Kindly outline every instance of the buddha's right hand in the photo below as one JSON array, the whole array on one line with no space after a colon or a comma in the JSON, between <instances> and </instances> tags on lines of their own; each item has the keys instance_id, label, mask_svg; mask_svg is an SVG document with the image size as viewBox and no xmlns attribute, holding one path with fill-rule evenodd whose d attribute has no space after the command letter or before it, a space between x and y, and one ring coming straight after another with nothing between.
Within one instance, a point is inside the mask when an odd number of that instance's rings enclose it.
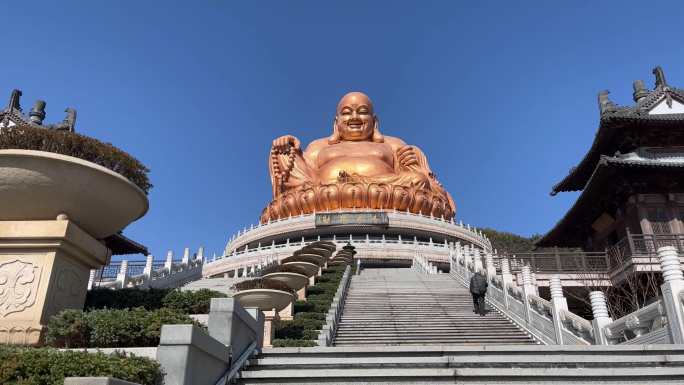
<instances>
[{"instance_id":1,"label":"buddha's right hand","mask_svg":"<svg viewBox=\"0 0 684 385\"><path fill-rule=\"evenodd\" d=\"M301 150L301 145L299 140L295 137L291 135L285 135L275 139L272 144L272 150L278 153L286 153L291 146L297 151Z\"/></svg>"}]
</instances>

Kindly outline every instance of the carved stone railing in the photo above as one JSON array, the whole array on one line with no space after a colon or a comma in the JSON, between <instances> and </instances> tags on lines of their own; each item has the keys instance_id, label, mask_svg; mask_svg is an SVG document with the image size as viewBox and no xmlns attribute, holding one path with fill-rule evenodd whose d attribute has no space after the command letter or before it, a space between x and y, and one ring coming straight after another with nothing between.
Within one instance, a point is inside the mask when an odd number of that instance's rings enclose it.
<instances>
[{"instance_id":1,"label":"carved stone railing","mask_svg":"<svg viewBox=\"0 0 684 385\"><path fill-rule=\"evenodd\" d=\"M359 237L336 237L334 241L338 248L350 243L356 247L357 254L355 258L366 260L403 260L408 263L412 261L416 253L425 256L430 262L448 264L449 260L450 246L445 243L421 242L414 239L374 239L367 235ZM231 255L219 257L204 264L203 276L208 277L224 275L238 277L251 271L268 258L279 260L290 256L293 252L312 242L289 242L284 245L273 244L243 251L238 251Z\"/></svg>"},{"instance_id":2,"label":"carved stone railing","mask_svg":"<svg viewBox=\"0 0 684 385\"><path fill-rule=\"evenodd\" d=\"M529 265L533 272L542 273L561 273L584 272L606 272L608 268L608 259L605 252L587 252L579 251L565 252L539 252L517 253L510 258L511 270L514 273L520 272L522 266ZM495 264L498 268L498 258L495 256Z\"/></svg>"},{"instance_id":3,"label":"carved stone railing","mask_svg":"<svg viewBox=\"0 0 684 385\"><path fill-rule=\"evenodd\" d=\"M667 316L661 300L647 306L617 320L609 324L604 327L605 334L609 344L639 344L670 343L672 342L670 338L667 326Z\"/></svg>"},{"instance_id":4,"label":"carved stone railing","mask_svg":"<svg viewBox=\"0 0 684 385\"><path fill-rule=\"evenodd\" d=\"M457 238L483 249L491 250L491 243L485 235L474 227L451 220L399 211L387 211L375 210L374 212L383 212L387 214L389 221L389 226L393 228L401 228L442 234ZM249 248L250 244L258 243L263 239L285 235L305 232L316 228L315 223L315 213L285 218L261 224L251 225L231 237L224 251L224 255L231 255L235 252ZM335 211L342 213L357 213L361 211Z\"/></svg>"},{"instance_id":5,"label":"carved stone railing","mask_svg":"<svg viewBox=\"0 0 684 385\"><path fill-rule=\"evenodd\" d=\"M98 270L91 270L88 286L88 290L97 287L103 287L117 289L130 287L147 288L173 288L182 286L187 283L201 278L204 261L203 249L202 246L192 258L187 247L180 262L174 262L174 255L172 251L168 252L165 261L155 261L152 255L148 255L145 262L133 262L124 260L110 264Z\"/></svg>"},{"instance_id":6,"label":"carved stone railing","mask_svg":"<svg viewBox=\"0 0 684 385\"><path fill-rule=\"evenodd\" d=\"M487 253L481 256L478 251L462 247L458 244L451 248L451 275L467 286L470 277L477 271L486 272L489 284L487 295L488 303L539 341L546 344L580 345L599 344L680 344L684 342L684 277L676 248L672 246L661 247L657 252L661 270L665 281L661 288L663 298L614 322L609 317L604 294L599 291L590 292L590 298L594 319L589 321L569 311L562 289L560 275L553 275L550 280L551 302L538 296L538 289L533 280L530 265L523 265L517 277L512 274L507 257L501 257L499 261L501 274L496 273L492 255Z\"/></svg>"}]
</instances>

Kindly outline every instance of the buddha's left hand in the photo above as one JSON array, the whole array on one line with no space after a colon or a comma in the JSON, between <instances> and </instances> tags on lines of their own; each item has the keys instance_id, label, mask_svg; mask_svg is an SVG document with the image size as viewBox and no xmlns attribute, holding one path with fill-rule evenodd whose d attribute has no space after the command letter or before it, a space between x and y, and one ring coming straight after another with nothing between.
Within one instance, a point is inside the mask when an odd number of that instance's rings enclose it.
<instances>
[{"instance_id":1,"label":"buddha's left hand","mask_svg":"<svg viewBox=\"0 0 684 385\"><path fill-rule=\"evenodd\" d=\"M415 151L413 147L408 145L402 147L397 150L397 154L398 160L401 166L405 167L409 167L418 164L418 159Z\"/></svg>"}]
</instances>

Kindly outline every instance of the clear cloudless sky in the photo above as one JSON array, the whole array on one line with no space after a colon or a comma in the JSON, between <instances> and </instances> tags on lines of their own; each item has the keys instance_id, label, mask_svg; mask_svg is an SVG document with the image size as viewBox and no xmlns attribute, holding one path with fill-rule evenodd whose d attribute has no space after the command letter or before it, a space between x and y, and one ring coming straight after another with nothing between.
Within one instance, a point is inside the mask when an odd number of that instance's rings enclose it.
<instances>
[{"instance_id":1,"label":"clear cloudless sky","mask_svg":"<svg viewBox=\"0 0 684 385\"><path fill-rule=\"evenodd\" d=\"M351 90L365 91L373 98L385 134L400 137L424 150L432 167L457 202L457 218L469 223L527 235L547 232L576 200L576 192L549 197L549 191L588 151L598 126L597 92L608 88L616 104L632 104L632 80L641 79L653 87L652 67L662 65L670 85L684 86L684 50L681 42L684 5L681 1L579 1L569 2L547 1L208 1L62 1L6 2L2 8L3 56L0 90L8 100L11 88L23 89L23 111L28 111L36 98L47 100L47 122L62 121L65 106L78 109L77 131L111 143L137 157L151 169L150 209L146 216L127 227L125 234L146 245L158 259L169 249L205 246L209 255L220 252L232 233L255 222L272 195L266 160L272 139L289 132L305 142L329 135L338 97Z\"/></svg>"}]
</instances>

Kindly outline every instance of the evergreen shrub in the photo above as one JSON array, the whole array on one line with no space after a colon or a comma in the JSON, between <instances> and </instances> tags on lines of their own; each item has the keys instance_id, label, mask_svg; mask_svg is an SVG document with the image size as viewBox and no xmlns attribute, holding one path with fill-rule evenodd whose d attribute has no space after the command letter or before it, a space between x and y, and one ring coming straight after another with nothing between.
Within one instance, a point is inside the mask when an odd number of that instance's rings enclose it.
<instances>
[{"instance_id":1,"label":"evergreen shrub","mask_svg":"<svg viewBox=\"0 0 684 385\"><path fill-rule=\"evenodd\" d=\"M272 343L274 347L311 347L318 346L317 342L313 340L291 339L274 339Z\"/></svg>"},{"instance_id":2,"label":"evergreen shrub","mask_svg":"<svg viewBox=\"0 0 684 385\"><path fill-rule=\"evenodd\" d=\"M211 298L224 298L228 296L220 292L208 289L202 289L195 291L188 291L172 290L162 300L164 307L177 310L187 314L205 314L209 313L210 307L210 302Z\"/></svg>"},{"instance_id":3,"label":"evergreen shrub","mask_svg":"<svg viewBox=\"0 0 684 385\"><path fill-rule=\"evenodd\" d=\"M139 347L158 346L160 336L161 326L165 324L193 324L203 329L203 326L178 310L162 308L150 311L140 307L132 309L103 309L86 312L75 310L65 310L52 317L47 325L46 344L53 347L66 348L84 348L97 347L101 348L116 347Z\"/></svg>"},{"instance_id":4,"label":"evergreen shrub","mask_svg":"<svg viewBox=\"0 0 684 385\"><path fill-rule=\"evenodd\" d=\"M92 138L72 132L22 126L15 126L8 128L0 129L0 149L14 149L42 151L60 154L74 157L94 163L104 167L121 175L137 186L147 194L152 186L148 177L149 169L132 156L108 143L104 143Z\"/></svg>"},{"instance_id":5,"label":"evergreen shrub","mask_svg":"<svg viewBox=\"0 0 684 385\"><path fill-rule=\"evenodd\" d=\"M113 377L128 381L145 385L155 385L161 383L163 376L159 363L147 358L117 353L110 355L99 353L92 353L69 351L60 351L50 348L25 348L0 345L0 384L15 385L63 385L64 377Z\"/></svg>"},{"instance_id":6,"label":"evergreen shrub","mask_svg":"<svg viewBox=\"0 0 684 385\"><path fill-rule=\"evenodd\" d=\"M149 289L127 288L115 290L104 288L94 288L87 293L84 309L89 310L108 308L111 309L123 309L128 308L143 307L148 310L155 310L164 306L163 299L173 290L169 289Z\"/></svg>"}]
</instances>

